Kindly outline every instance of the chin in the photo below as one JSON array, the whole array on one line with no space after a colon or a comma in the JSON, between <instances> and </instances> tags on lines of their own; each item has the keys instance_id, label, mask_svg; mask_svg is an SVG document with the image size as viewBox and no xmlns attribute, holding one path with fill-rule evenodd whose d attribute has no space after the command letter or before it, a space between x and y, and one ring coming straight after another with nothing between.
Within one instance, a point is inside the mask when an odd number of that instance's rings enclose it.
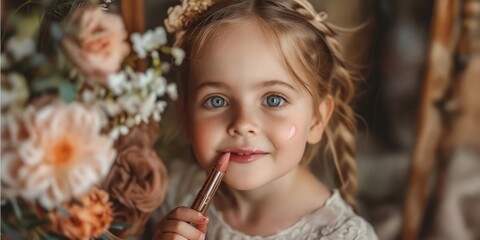
<instances>
[{"instance_id":1,"label":"chin","mask_svg":"<svg viewBox=\"0 0 480 240\"><path fill-rule=\"evenodd\" d=\"M225 183L231 188L235 190L242 191L248 191L257 189L265 185L265 181L263 181L259 179L250 178L246 179L245 177L241 178L226 177L225 179L224 177L224 183Z\"/></svg>"}]
</instances>

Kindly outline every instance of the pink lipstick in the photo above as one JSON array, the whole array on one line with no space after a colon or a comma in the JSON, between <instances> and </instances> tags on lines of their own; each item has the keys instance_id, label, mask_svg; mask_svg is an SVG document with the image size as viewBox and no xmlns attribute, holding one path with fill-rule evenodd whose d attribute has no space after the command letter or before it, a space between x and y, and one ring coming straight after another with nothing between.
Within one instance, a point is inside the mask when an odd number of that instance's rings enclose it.
<instances>
[{"instance_id":1,"label":"pink lipstick","mask_svg":"<svg viewBox=\"0 0 480 240\"><path fill-rule=\"evenodd\" d=\"M231 153L227 152L222 154L220 158L214 166L208 176L207 179L203 185L191 207L193 209L205 215L206 212L213 199L213 197L218 189L229 164L230 154Z\"/></svg>"}]
</instances>

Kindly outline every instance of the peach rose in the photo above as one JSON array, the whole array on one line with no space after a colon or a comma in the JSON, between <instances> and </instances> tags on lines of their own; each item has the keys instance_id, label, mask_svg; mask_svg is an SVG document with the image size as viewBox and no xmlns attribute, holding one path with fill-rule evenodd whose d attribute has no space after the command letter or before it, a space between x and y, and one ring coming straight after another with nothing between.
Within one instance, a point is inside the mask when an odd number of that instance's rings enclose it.
<instances>
[{"instance_id":1,"label":"peach rose","mask_svg":"<svg viewBox=\"0 0 480 240\"><path fill-rule=\"evenodd\" d=\"M120 151L117 159L104 183L104 187L109 193L112 199L116 200L129 209L135 209L145 213L150 213L160 206L163 201L167 187L168 180L165 166L154 150L149 147L133 145Z\"/></svg>"},{"instance_id":2,"label":"peach rose","mask_svg":"<svg viewBox=\"0 0 480 240\"><path fill-rule=\"evenodd\" d=\"M106 12L98 7L86 7L76 9L69 20L69 24L75 29L74 33L68 35L61 41L66 53L76 66L82 75L88 78L94 79L106 85L106 79L107 75L118 71L124 58L129 54L130 50L129 46L126 41L127 37L127 33L123 22L120 16Z\"/></svg>"}]
</instances>

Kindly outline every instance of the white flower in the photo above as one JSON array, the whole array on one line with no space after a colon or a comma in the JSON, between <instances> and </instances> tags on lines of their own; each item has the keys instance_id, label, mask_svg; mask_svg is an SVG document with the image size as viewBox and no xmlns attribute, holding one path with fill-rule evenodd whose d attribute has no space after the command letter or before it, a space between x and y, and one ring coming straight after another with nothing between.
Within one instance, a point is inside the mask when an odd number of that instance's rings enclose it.
<instances>
[{"instance_id":1,"label":"white flower","mask_svg":"<svg viewBox=\"0 0 480 240\"><path fill-rule=\"evenodd\" d=\"M89 104L93 103L95 99L95 95L93 91L89 90L85 90L81 93L81 97L82 101L88 104Z\"/></svg>"},{"instance_id":2,"label":"white flower","mask_svg":"<svg viewBox=\"0 0 480 240\"><path fill-rule=\"evenodd\" d=\"M129 128L128 127L124 125L120 125L118 128L121 135L127 135L129 131Z\"/></svg>"},{"instance_id":3,"label":"white flower","mask_svg":"<svg viewBox=\"0 0 480 240\"><path fill-rule=\"evenodd\" d=\"M24 37L22 38L16 36L11 38L10 38L6 44L6 50L12 54L15 61L18 61L26 57L31 55L35 52L36 48L35 45L35 41L31 38Z\"/></svg>"},{"instance_id":4,"label":"white flower","mask_svg":"<svg viewBox=\"0 0 480 240\"><path fill-rule=\"evenodd\" d=\"M160 97L164 95L166 91L167 87L167 80L162 76L157 76L154 80L150 86L150 90Z\"/></svg>"},{"instance_id":5,"label":"white flower","mask_svg":"<svg viewBox=\"0 0 480 240\"><path fill-rule=\"evenodd\" d=\"M167 43L167 36L164 28L160 26L152 30L148 30L143 36L144 40L143 38L144 45L147 50L148 51L152 51L157 48Z\"/></svg>"},{"instance_id":6,"label":"white flower","mask_svg":"<svg viewBox=\"0 0 480 240\"><path fill-rule=\"evenodd\" d=\"M140 110L140 114L144 120L144 121L150 117L154 109L156 100L156 95L154 94L150 94L147 99L145 99L142 105Z\"/></svg>"},{"instance_id":7,"label":"white flower","mask_svg":"<svg viewBox=\"0 0 480 240\"><path fill-rule=\"evenodd\" d=\"M147 87L153 80L155 77L155 73L154 69L150 68L144 73L141 73L141 72L137 74L137 81L134 81L133 83L133 87L137 89L143 89Z\"/></svg>"},{"instance_id":8,"label":"white flower","mask_svg":"<svg viewBox=\"0 0 480 240\"><path fill-rule=\"evenodd\" d=\"M171 83L167 86L167 90L166 90L169 97L173 100L177 100L178 98L177 87L175 83Z\"/></svg>"},{"instance_id":9,"label":"white flower","mask_svg":"<svg viewBox=\"0 0 480 240\"><path fill-rule=\"evenodd\" d=\"M139 33L133 33L130 38L133 45L133 50L137 53L138 57L142 59L146 57L147 52L143 45L144 45L143 42L142 35Z\"/></svg>"},{"instance_id":10,"label":"white flower","mask_svg":"<svg viewBox=\"0 0 480 240\"><path fill-rule=\"evenodd\" d=\"M19 107L23 105L27 101L29 97L29 92L26 80L23 76L17 73L10 73L4 80L9 85L9 89L1 87L1 105L2 109L10 106L14 107L15 106Z\"/></svg>"},{"instance_id":11,"label":"white flower","mask_svg":"<svg viewBox=\"0 0 480 240\"><path fill-rule=\"evenodd\" d=\"M2 151L1 168L2 193L12 194L11 189L15 189L20 196L29 201L38 201L45 209L51 209L61 203L68 200L72 197L86 193L93 185L98 183L108 172L115 157L115 151L113 147L113 141L100 133L101 129L101 119L96 111L77 103L67 105L60 101L56 101L40 109L28 108L21 119L15 119L18 127L22 133L22 138L16 138L10 148Z\"/></svg>"},{"instance_id":12,"label":"white flower","mask_svg":"<svg viewBox=\"0 0 480 240\"><path fill-rule=\"evenodd\" d=\"M118 127L114 127L110 132L109 135L112 140L114 140L118 139L119 135L120 137L120 132Z\"/></svg>"},{"instance_id":13,"label":"white flower","mask_svg":"<svg viewBox=\"0 0 480 240\"><path fill-rule=\"evenodd\" d=\"M135 95L132 94L128 95L124 95L118 98L117 101L121 108L129 114L133 114L137 113L142 105L142 101L138 95Z\"/></svg>"},{"instance_id":14,"label":"white flower","mask_svg":"<svg viewBox=\"0 0 480 240\"><path fill-rule=\"evenodd\" d=\"M168 73L170 71L171 67L169 63L167 62L162 62L160 67L162 72L164 73Z\"/></svg>"},{"instance_id":15,"label":"white flower","mask_svg":"<svg viewBox=\"0 0 480 240\"><path fill-rule=\"evenodd\" d=\"M159 113L165 112L164 111L167 105L167 102L165 101L160 101L156 103L156 108Z\"/></svg>"},{"instance_id":16,"label":"white flower","mask_svg":"<svg viewBox=\"0 0 480 240\"><path fill-rule=\"evenodd\" d=\"M117 73L108 75L108 88L117 96L121 94L127 89L128 89L127 75L124 71Z\"/></svg>"},{"instance_id":17,"label":"white flower","mask_svg":"<svg viewBox=\"0 0 480 240\"><path fill-rule=\"evenodd\" d=\"M147 31L142 35L138 33L133 33L131 36L131 40L133 44L133 50L137 53L138 57L142 59L146 57L148 52L152 51L167 43L167 37L164 27L157 27L156 29Z\"/></svg>"},{"instance_id":18,"label":"white flower","mask_svg":"<svg viewBox=\"0 0 480 240\"><path fill-rule=\"evenodd\" d=\"M155 111L153 114L153 117L154 121L159 122L161 121L161 116L159 112Z\"/></svg>"},{"instance_id":19,"label":"white flower","mask_svg":"<svg viewBox=\"0 0 480 240\"><path fill-rule=\"evenodd\" d=\"M175 65L179 66L180 65L181 65L185 56L185 52L180 48L174 47L171 49L171 53L175 60Z\"/></svg>"},{"instance_id":20,"label":"white flower","mask_svg":"<svg viewBox=\"0 0 480 240\"><path fill-rule=\"evenodd\" d=\"M108 116L110 117L114 117L118 115L121 111L121 109L119 105L114 101L110 99L105 99L107 100L98 101L96 104L100 109L102 111Z\"/></svg>"}]
</instances>

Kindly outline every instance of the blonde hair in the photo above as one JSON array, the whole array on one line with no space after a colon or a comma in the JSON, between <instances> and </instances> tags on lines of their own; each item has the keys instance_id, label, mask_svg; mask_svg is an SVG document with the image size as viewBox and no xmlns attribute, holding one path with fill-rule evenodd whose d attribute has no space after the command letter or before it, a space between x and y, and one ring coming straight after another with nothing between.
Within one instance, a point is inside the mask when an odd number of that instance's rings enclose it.
<instances>
[{"instance_id":1,"label":"blonde hair","mask_svg":"<svg viewBox=\"0 0 480 240\"><path fill-rule=\"evenodd\" d=\"M324 156L333 159L336 169L336 182L344 199L355 209L355 196L358 190L357 171L355 159L355 142L356 122L350 103L354 95L354 85L352 75L347 69L345 60L342 53L342 47L336 39L335 27L323 21L323 15L317 14L306 0L222 0L213 3L207 10L198 15L176 40L177 45L183 48L187 55L183 67L184 78L179 84L180 94L186 102L187 98L186 87L189 77L190 66L208 43L222 32L229 25L248 19L253 19L260 25L275 44L282 55L285 65L293 75L312 96L314 103L314 108L318 110L318 104L328 95L332 96L335 102L335 108L331 118L326 127L325 132L326 136L319 144L307 145L302 162L307 165L318 156L319 149L325 149Z\"/></svg>"}]
</instances>

